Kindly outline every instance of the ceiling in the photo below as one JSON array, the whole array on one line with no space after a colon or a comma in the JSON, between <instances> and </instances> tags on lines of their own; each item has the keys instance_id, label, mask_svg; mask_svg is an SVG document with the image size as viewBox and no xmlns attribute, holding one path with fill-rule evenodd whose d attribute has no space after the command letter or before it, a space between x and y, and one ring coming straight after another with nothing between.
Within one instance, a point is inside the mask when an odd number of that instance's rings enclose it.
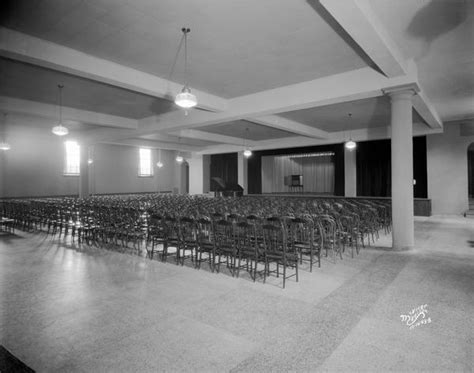
<instances>
[{"instance_id":1,"label":"ceiling","mask_svg":"<svg viewBox=\"0 0 474 373\"><path fill-rule=\"evenodd\" d=\"M245 139L256 141L271 139L286 138L284 137L295 136L291 132L279 130L244 120L237 121L233 121L199 128L203 131Z\"/></svg>"},{"instance_id":2,"label":"ceiling","mask_svg":"<svg viewBox=\"0 0 474 373\"><path fill-rule=\"evenodd\" d=\"M323 106L315 108L294 111L281 114L284 117L330 132L353 130L367 128L385 127L390 125L390 118L391 108L389 96L381 96L379 97L347 102L340 104ZM413 112L413 123L425 123L414 109Z\"/></svg>"},{"instance_id":3,"label":"ceiling","mask_svg":"<svg viewBox=\"0 0 474 373\"><path fill-rule=\"evenodd\" d=\"M234 2L211 0L190 1L162 0L158 1L144 0L7 0L4 12L4 26L96 56L179 82L183 82L182 65L174 63L181 37L181 27L186 25L191 28L188 46L189 64L192 85L197 88L227 98L234 97L316 78L365 66L364 62L338 35L311 6L312 1L298 0L241 0Z\"/></svg>"},{"instance_id":4,"label":"ceiling","mask_svg":"<svg viewBox=\"0 0 474 373\"><path fill-rule=\"evenodd\" d=\"M384 51L376 44L365 48L348 24L358 22L356 13L339 17L325 5L326 0L242 0L235 2L212 0L3 0L0 11L0 26L80 52L84 56L93 56L107 61L112 69L118 64L127 69L131 81L140 81L139 72L180 84L184 82L181 26L191 27L188 43L189 82L193 90L205 95L212 95L209 105L182 115L168 95L159 95L159 89L138 89L128 84L116 84L120 79L99 78L48 62L0 50L0 111L3 97L32 101L56 107L58 102L58 84L64 84L63 105L71 108L124 118L130 130L118 130L116 138L152 141L202 148L204 152L238 149L245 139L257 142L274 140L283 147L298 146L297 136L306 136L315 143L342 140L338 133L387 127L390 123L390 99L386 96L365 94L325 101L324 92L331 94L331 85L325 86L324 79L333 79L344 87L345 81L341 74L362 72L368 68L389 76L377 60ZM368 18L376 31L383 30L394 43L385 43L391 53L395 47L405 59L413 59L417 66L419 87L429 115L422 109L413 110L414 123L428 134L434 128L428 118L439 117L445 122L474 117L474 2L465 0L423 0L411 1L367 0L374 18ZM112 117L108 124L92 123L90 116L82 118L78 113L77 121L70 122L71 128L93 135L99 126L114 126ZM190 128L201 131L200 138L168 129L170 121L181 129ZM305 94L317 96L319 91L323 98L299 105ZM224 109L211 107L216 97L225 101ZM33 118L33 113L25 112L21 122ZM273 97L280 98L281 106L272 106ZM302 88L295 91L291 89L293 84L303 84ZM96 73L103 74L108 70L103 68ZM221 143L221 148L211 149Z\"/></svg>"},{"instance_id":5,"label":"ceiling","mask_svg":"<svg viewBox=\"0 0 474 373\"><path fill-rule=\"evenodd\" d=\"M0 57L0 96L5 96L55 105L59 105L59 84L63 85L62 101L64 106L84 110L120 116L128 118L139 119L175 110L175 105L170 101L146 95L90 80L56 71Z\"/></svg>"},{"instance_id":6,"label":"ceiling","mask_svg":"<svg viewBox=\"0 0 474 373\"><path fill-rule=\"evenodd\" d=\"M406 57L414 59L417 65L420 82L433 103L437 106L438 112L444 120L451 120L472 117L474 104L474 2L467 0L425 0L411 1L371 0L373 9Z\"/></svg>"},{"instance_id":7,"label":"ceiling","mask_svg":"<svg viewBox=\"0 0 474 373\"><path fill-rule=\"evenodd\" d=\"M209 146L214 144L212 141L208 141L196 139L186 138L178 136L171 136L165 137L159 134L152 134L148 135L144 135L136 140L142 139L151 140L168 143L172 144L173 143L178 143L182 145L198 146Z\"/></svg>"},{"instance_id":8,"label":"ceiling","mask_svg":"<svg viewBox=\"0 0 474 373\"><path fill-rule=\"evenodd\" d=\"M53 126L58 124L58 120L52 120L42 117L19 113L7 113L7 116L2 118L1 121L4 122L0 126L0 133L3 125L8 132L15 130L21 131L23 133L30 132L33 136L38 136L39 133L43 133L49 136L53 136L50 130ZM64 120L63 123L69 130L77 132L78 131L85 131L97 129L97 125L88 124L69 120ZM38 131L31 131L33 130L40 130Z\"/></svg>"}]
</instances>

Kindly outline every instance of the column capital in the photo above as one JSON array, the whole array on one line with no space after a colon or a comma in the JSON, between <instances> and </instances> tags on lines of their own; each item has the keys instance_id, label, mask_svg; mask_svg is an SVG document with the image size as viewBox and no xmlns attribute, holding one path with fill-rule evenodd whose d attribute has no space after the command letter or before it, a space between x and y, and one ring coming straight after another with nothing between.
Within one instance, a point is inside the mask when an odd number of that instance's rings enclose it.
<instances>
[{"instance_id":1,"label":"column capital","mask_svg":"<svg viewBox=\"0 0 474 373\"><path fill-rule=\"evenodd\" d=\"M382 90L384 94L385 95L389 96L392 100L395 99L411 99L412 96L417 94L418 91L419 93L419 89L418 85L414 84L407 84L409 85L405 85L397 87L390 88Z\"/></svg>"}]
</instances>

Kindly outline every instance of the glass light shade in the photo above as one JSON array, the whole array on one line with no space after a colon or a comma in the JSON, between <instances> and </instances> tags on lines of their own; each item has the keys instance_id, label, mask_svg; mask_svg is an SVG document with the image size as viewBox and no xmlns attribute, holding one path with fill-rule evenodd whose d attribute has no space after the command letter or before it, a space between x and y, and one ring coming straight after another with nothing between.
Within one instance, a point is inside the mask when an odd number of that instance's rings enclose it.
<instances>
[{"instance_id":1,"label":"glass light shade","mask_svg":"<svg viewBox=\"0 0 474 373\"><path fill-rule=\"evenodd\" d=\"M248 158L249 157L252 155L252 151L249 149L245 149L243 153L244 156Z\"/></svg>"},{"instance_id":2,"label":"glass light shade","mask_svg":"<svg viewBox=\"0 0 474 373\"><path fill-rule=\"evenodd\" d=\"M92 164L93 163L93 159L88 159L88 164Z\"/></svg>"},{"instance_id":3,"label":"glass light shade","mask_svg":"<svg viewBox=\"0 0 474 373\"><path fill-rule=\"evenodd\" d=\"M195 95L191 93L191 92L189 88L185 86L180 93L176 95L175 101L176 105L177 105L183 108L191 108L197 105L197 100Z\"/></svg>"},{"instance_id":4,"label":"glass light shade","mask_svg":"<svg viewBox=\"0 0 474 373\"><path fill-rule=\"evenodd\" d=\"M349 150L352 150L356 148L357 144L352 140L350 140L345 143L345 147Z\"/></svg>"},{"instance_id":5,"label":"glass light shade","mask_svg":"<svg viewBox=\"0 0 474 373\"><path fill-rule=\"evenodd\" d=\"M52 133L58 136L63 136L68 134L69 133L68 129L60 124L61 125L56 126L52 128Z\"/></svg>"},{"instance_id":6,"label":"glass light shade","mask_svg":"<svg viewBox=\"0 0 474 373\"><path fill-rule=\"evenodd\" d=\"M182 163L184 160L184 158L180 155L179 154L176 158L176 160L178 163Z\"/></svg>"},{"instance_id":7,"label":"glass light shade","mask_svg":"<svg viewBox=\"0 0 474 373\"><path fill-rule=\"evenodd\" d=\"M10 149L11 147L9 146L11 145L6 142L0 142L0 150L4 150L5 151Z\"/></svg>"},{"instance_id":8,"label":"glass light shade","mask_svg":"<svg viewBox=\"0 0 474 373\"><path fill-rule=\"evenodd\" d=\"M160 160L158 163L157 161L157 166L158 168L162 168L163 166L163 164Z\"/></svg>"}]
</instances>

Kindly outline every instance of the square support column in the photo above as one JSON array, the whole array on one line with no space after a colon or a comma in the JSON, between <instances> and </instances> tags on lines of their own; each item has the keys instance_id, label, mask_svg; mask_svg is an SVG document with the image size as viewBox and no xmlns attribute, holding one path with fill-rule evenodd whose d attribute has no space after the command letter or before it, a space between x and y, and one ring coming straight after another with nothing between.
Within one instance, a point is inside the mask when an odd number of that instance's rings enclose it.
<instances>
[{"instance_id":1,"label":"square support column","mask_svg":"<svg viewBox=\"0 0 474 373\"><path fill-rule=\"evenodd\" d=\"M344 169L345 197L357 197L357 180L356 157L356 149L351 150L344 147Z\"/></svg>"},{"instance_id":2,"label":"square support column","mask_svg":"<svg viewBox=\"0 0 474 373\"><path fill-rule=\"evenodd\" d=\"M415 92L411 89L402 89L404 90L393 91L388 93L391 99L391 163L392 193L392 222L393 226L392 235L393 242L391 247L398 250L413 248L414 244L414 202L413 179L413 134L412 111L412 97Z\"/></svg>"},{"instance_id":3,"label":"square support column","mask_svg":"<svg viewBox=\"0 0 474 373\"><path fill-rule=\"evenodd\" d=\"M207 193L209 192L210 178L210 155L197 155L193 155L193 156L187 160L189 165L189 195Z\"/></svg>"},{"instance_id":4,"label":"square support column","mask_svg":"<svg viewBox=\"0 0 474 373\"><path fill-rule=\"evenodd\" d=\"M243 152L238 152L238 183L243 189L243 194L246 195L248 194L248 160L243 154Z\"/></svg>"}]
</instances>

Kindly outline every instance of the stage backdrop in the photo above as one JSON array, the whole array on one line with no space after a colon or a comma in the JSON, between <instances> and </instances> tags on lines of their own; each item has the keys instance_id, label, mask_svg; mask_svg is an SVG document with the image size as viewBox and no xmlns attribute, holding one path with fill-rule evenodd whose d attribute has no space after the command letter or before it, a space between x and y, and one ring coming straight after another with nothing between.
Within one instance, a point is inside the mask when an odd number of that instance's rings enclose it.
<instances>
[{"instance_id":1,"label":"stage backdrop","mask_svg":"<svg viewBox=\"0 0 474 373\"><path fill-rule=\"evenodd\" d=\"M262 189L262 193L308 192L334 195L335 175L334 153L330 152L324 153L316 153L297 155L286 155L262 156L261 161ZM293 175L302 175L302 188L290 186L289 178ZM287 177L287 182L284 181Z\"/></svg>"}]
</instances>

